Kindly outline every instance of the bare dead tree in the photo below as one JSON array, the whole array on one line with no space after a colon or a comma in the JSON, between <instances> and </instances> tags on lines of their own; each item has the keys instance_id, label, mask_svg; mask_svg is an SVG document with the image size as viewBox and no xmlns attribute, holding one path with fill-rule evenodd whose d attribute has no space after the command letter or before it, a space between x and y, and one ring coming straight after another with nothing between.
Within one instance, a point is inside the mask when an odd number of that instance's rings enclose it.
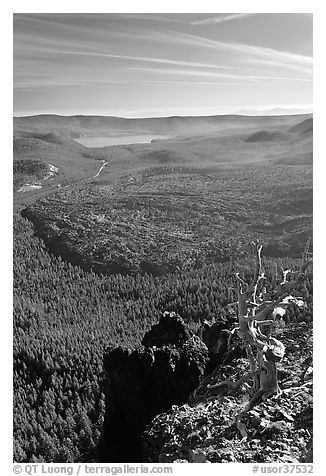
<instances>
[{"instance_id":1,"label":"bare dead tree","mask_svg":"<svg viewBox=\"0 0 326 476\"><path fill-rule=\"evenodd\" d=\"M240 419L255 406L274 395L280 395L277 374L277 363L282 360L285 350L283 343L270 335L275 318L271 319L267 318L275 308L279 307L285 309L293 302L298 302L303 299L289 295L290 291L294 288L304 279L306 270L312 263L312 255L309 251L309 241L306 245L303 256L300 270L297 275L295 280L289 281L289 276L294 273L290 270L282 270L282 281L275 285L273 299L266 299L265 276L261 257L262 245L257 242L253 243L255 251L255 269L252 281L248 284L236 273L237 287L238 326L231 331L229 338L229 345L234 332L238 332L244 343L250 367L250 371L236 382L227 380L215 385L209 386L210 391L224 385L236 388L248 380L253 379L252 397L244 409L238 415L236 419L237 428L243 437L247 436L246 428ZM268 330L262 333L262 326Z\"/></svg>"}]
</instances>

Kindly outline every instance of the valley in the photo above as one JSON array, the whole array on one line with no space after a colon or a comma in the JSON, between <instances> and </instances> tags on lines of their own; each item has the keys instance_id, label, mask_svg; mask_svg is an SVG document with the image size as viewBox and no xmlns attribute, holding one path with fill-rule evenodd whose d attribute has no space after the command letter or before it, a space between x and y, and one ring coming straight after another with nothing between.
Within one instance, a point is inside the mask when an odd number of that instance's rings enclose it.
<instances>
[{"instance_id":1,"label":"valley","mask_svg":"<svg viewBox=\"0 0 326 476\"><path fill-rule=\"evenodd\" d=\"M214 422L222 407L218 400L213 406L212 419L208 418L208 405L191 407L187 405L189 393L217 364L216 355L212 356L199 338L203 321L215 325L222 346L218 358L224 357L226 333L235 323L228 305L236 300L236 271L247 279L252 274L252 241L258 239L263 245L263 257L269 290L283 269L298 270L306 241L312 237L313 224L312 115L260 117L228 116L205 118L168 118L132 120L78 116L50 116L14 118L14 460L21 462L50 462L177 461L185 458L195 462L198 446L189 428L206 418L205 440L213 433L216 440L201 446L210 462L235 461L270 461L299 462L310 436L312 419L311 399L284 397L279 406L299 419L298 428L274 411L273 402L256 412L263 422L266 407L279 440L272 453L262 430L254 445L242 443L229 420L242 401L224 405L226 418L218 417L220 435ZM306 300L305 310L292 306L287 314L286 364L291 366L298 382L300 369L311 354L313 344L304 337L312 327L312 277L311 273L295 292ZM178 313L184 322L186 339L181 347L144 344L165 311ZM101 147L85 147L75 138L144 133L171 136L148 143L123 144ZM190 422L183 433L176 425L170 438L165 422L170 422L172 404L177 417ZM237 339L231 366L241 373L247 368ZM145 382L134 398L129 397L130 376ZM186 443L180 451L173 446L174 437ZM293 432L290 450L284 448L289 432ZM148 423L144 449L141 444L142 432ZM186 370L188 357L197 377ZM109 386L105 371L111 371L113 388ZM231 444L231 454L222 448ZM280 326L277 336L284 335ZM281 379L286 379L287 366ZM151 406L144 405L150 397Z\"/></svg>"},{"instance_id":2,"label":"valley","mask_svg":"<svg viewBox=\"0 0 326 476\"><path fill-rule=\"evenodd\" d=\"M53 117L52 126L56 132L49 132L50 117L39 125L38 117L15 119L14 162L17 203L29 205L23 209L22 214L34 223L36 235L42 238L50 251L85 269L107 274L122 273L149 272L158 275L183 269L193 269L210 263L227 261L233 256L246 256L252 240L258 237L264 243L267 256L298 256L306 239L312 234L312 117L301 116L259 117L232 116L205 118L168 118L129 120L114 118L75 118ZM136 131L144 127L158 131L158 124L169 132L174 124L182 134L163 140L154 140L148 144L135 144L90 148L76 142L72 137L88 126L88 133L99 133L105 125L122 129L132 124ZM208 129L216 131L203 134L203 120ZM63 136L61 129L65 126L69 127ZM53 170L49 179L49 166ZM268 124L270 129L261 129Z\"/></svg>"}]
</instances>

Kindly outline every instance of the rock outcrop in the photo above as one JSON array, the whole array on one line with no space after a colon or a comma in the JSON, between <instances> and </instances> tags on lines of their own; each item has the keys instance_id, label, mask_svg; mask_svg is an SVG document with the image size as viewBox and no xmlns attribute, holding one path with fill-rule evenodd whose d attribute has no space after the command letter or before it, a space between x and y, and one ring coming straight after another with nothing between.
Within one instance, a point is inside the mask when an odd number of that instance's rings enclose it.
<instances>
[{"instance_id":1,"label":"rock outcrop","mask_svg":"<svg viewBox=\"0 0 326 476\"><path fill-rule=\"evenodd\" d=\"M107 378L107 396L105 422L100 457L102 462L189 462L285 462L290 463L311 462L312 458L312 341L312 329L304 323L289 324L282 332L282 339L286 344L286 354L279 368L279 380L283 393L277 399L271 398L257 405L241 419L249 436L245 439L241 438L235 422L237 416L243 409L251 397L249 384L244 384L238 389L214 385L227 379L235 381L248 371L248 364L243 352L240 339L234 334L231 345L227 350L228 333L223 322L204 323L199 336L193 334L187 327L181 317L174 313L165 312L157 325L153 326L145 335L142 342L144 348L133 350L119 348L108 350L103 361Z\"/></svg>"},{"instance_id":2,"label":"rock outcrop","mask_svg":"<svg viewBox=\"0 0 326 476\"><path fill-rule=\"evenodd\" d=\"M158 324L154 325L144 336L142 342L145 348L156 347L171 346L182 347L184 343L190 339L193 334L187 329L183 320L180 316L173 312L164 312Z\"/></svg>"},{"instance_id":3,"label":"rock outcrop","mask_svg":"<svg viewBox=\"0 0 326 476\"><path fill-rule=\"evenodd\" d=\"M279 382L283 392L278 398L271 398L256 406L243 417L242 421L248 431L248 437L244 439L240 435L235 423L236 418L246 405L250 397L250 387L246 384L236 390L224 385L213 389L209 386L228 379L235 381L248 371L247 359L235 358L228 364L219 365L212 373L206 376L184 405L178 407L174 406L168 411L155 417L143 434L143 460L150 463L185 462L191 463L198 462L216 463L229 462L268 462L289 463L312 462L312 360L310 356L312 351L312 329L304 323L292 324L283 331L282 339L286 344L286 354L279 371Z\"/></svg>"},{"instance_id":4,"label":"rock outcrop","mask_svg":"<svg viewBox=\"0 0 326 476\"><path fill-rule=\"evenodd\" d=\"M173 313L165 312L158 323L143 338L144 349L133 350L118 348L107 351L104 358L104 367L107 378L107 400L103 439L100 451L100 459L104 462L138 462L143 460L141 439L145 428L157 414L165 412L171 409L173 405L183 405L203 378L208 360L208 349L198 336L193 335L186 327L181 317Z\"/></svg>"}]
</instances>

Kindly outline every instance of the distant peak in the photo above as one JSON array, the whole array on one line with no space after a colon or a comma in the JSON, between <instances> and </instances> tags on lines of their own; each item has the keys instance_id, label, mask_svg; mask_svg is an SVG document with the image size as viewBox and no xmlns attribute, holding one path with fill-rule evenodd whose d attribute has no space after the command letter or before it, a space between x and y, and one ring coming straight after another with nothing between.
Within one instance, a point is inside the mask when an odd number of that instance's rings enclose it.
<instances>
[{"instance_id":1,"label":"distant peak","mask_svg":"<svg viewBox=\"0 0 326 476\"><path fill-rule=\"evenodd\" d=\"M283 115L291 115L308 114L312 114L312 108L283 108L277 107L279 108L266 109L262 110L246 109L242 109L237 112L233 113L236 115L260 116Z\"/></svg>"}]
</instances>

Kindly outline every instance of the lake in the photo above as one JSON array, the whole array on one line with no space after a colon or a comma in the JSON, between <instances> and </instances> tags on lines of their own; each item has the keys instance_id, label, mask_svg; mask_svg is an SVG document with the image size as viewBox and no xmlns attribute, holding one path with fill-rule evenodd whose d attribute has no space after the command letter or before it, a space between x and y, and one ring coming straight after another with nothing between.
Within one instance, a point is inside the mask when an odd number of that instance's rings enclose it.
<instances>
[{"instance_id":1,"label":"lake","mask_svg":"<svg viewBox=\"0 0 326 476\"><path fill-rule=\"evenodd\" d=\"M167 139L170 137L166 135L143 133L137 134L129 133L114 133L104 136L84 136L73 140L87 147L102 147L107 146L128 144L145 143L149 143L153 140L160 139Z\"/></svg>"}]
</instances>

